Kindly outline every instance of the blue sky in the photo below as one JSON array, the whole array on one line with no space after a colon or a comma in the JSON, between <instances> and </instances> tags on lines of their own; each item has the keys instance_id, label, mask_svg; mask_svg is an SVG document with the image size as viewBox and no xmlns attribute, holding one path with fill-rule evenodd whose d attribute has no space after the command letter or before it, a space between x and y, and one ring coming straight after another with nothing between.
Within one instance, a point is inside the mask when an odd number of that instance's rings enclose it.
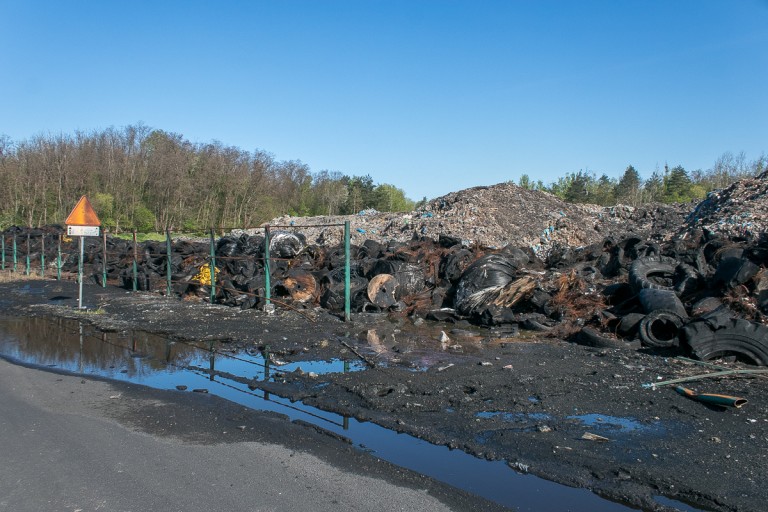
<instances>
[{"instance_id":1,"label":"blue sky","mask_svg":"<svg viewBox=\"0 0 768 512\"><path fill-rule=\"evenodd\" d=\"M376 183L392 183L413 199L431 198L468 187L516 180L524 173L548 183L579 169L618 178L630 163L645 177L666 163L692 170L709 168L723 152L744 152L751 161L768 150L768 0L565 1L416 0L130 1L46 1L0 0L0 133L19 141L41 134L64 134L137 124L179 133L192 142L218 141L250 151L261 148L280 160L301 160L314 171L329 170L351 175L371 175Z\"/></svg>"}]
</instances>

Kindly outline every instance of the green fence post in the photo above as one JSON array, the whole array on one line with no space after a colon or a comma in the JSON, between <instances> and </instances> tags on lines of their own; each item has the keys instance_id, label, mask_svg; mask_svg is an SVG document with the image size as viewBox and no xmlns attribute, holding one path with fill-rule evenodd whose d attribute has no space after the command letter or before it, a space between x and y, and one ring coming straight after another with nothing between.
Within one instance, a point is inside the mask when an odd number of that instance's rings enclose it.
<instances>
[{"instance_id":1,"label":"green fence post","mask_svg":"<svg viewBox=\"0 0 768 512\"><path fill-rule=\"evenodd\" d=\"M29 276L30 274L30 235L28 232L27 236L26 245L25 271L25 275Z\"/></svg>"},{"instance_id":2,"label":"green fence post","mask_svg":"<svg viewBox=\"0 0 768 512\"><path fill-rule=\"evenodd\" d=\"M344 226L344 236L345 258L345 321L350 321L351 298L350 283L351 276L350 261L350 221L345 221Z\"/></svg>"},{"instance_id":3,"label":"green fence post","mask_svg":"<svg viewBox=\"0 0 768 512\"><path fill-rule=\"evenodd\" d=\"M103 240L102 251L102 287L106 289L107 279L107 255L106 234L106 230L102 228L102 236Z\"/></svg>"},{"instance_id":4,"label":"green fence post","mask_svg":"<svg viewBox=\"0 0 768 512\"><path fill-rule=\"evenodd\" d=\"M6 252L5 241L5 237L4 235L0 236L2 240L2 270L5 270L6 264Z\"/></svg>"},{"instance_id":5,"label":"green fence post","mask_svg":"<svg viewBox=\"0 0 768 512\"><path fill-rule=\"evenodd\" d=\"M57 280L60 281L61 279L61 270L62 266L61 257L61 241L62 235L59 235L58 239L57 258Z\"/></svg>"},{"instance_id":6,"label":"green fence post","mask_svg":"<svg viewBox=\"0 0 768 512\"><path fill-rule=\"evenodd\" d=\"M133 284L132 288L135 293L137 290L138 271L137 266L138 255L137 250L137 234L135 228L132 233L133 237Z\"/></svg>"},{"instance_id":7,"label":"green fence post","mask_svg":"<svg viewBox=\"0 0 768 512\"><path fill-rule=\"evenodd\" d=\"M167 266L166 264L167 270L167 296L170 296L172 292L171 285L171 239L170 230L166 228L166 238L167 260Z\"/></svg>"},{"instance_id":8,"label":"green fence post","mask_svg":"<svg viewBox=\"0 0 768 512\"><path fill-rule=\"evenodd\" d=\"M269 245L270 247L270 229L269 225L265 225L265 259L264 263L265 273L265 303L268 307L271 303L271 297L270 254Z\"/></svg>"},{"instance_id":9,"label":"green fence post","mask_svg":"<svg viewBox=\"0 0 768 512\"><path fill-rule=\"evenodd\" d=\"M14 234L13 239L13 272L15 273L17 270L17 239L16 234Z\"/></svg>"},{"instance_id":10,"label":"green fence post","mask_svg":"<svg viewBox=\"0 0 768 512\"><path fill-rule=\"evenodd\" d=\"M41 240L41 277L45 277L45 236L43 233Z\"/></svg>"},{"instance_id":11,"label":"green fence post","mask_svg":"<svg viewBox=\"0 0 768 512\"><path fill-rule=\"evenodd\" d=\"M210 230L210 259L209 272L211 284L210 293L210 303L214 305L216 293L216 287L215 283L216 275L215 243L215 235L214 230L212 227Z\"/></svg>"}]
</instances>

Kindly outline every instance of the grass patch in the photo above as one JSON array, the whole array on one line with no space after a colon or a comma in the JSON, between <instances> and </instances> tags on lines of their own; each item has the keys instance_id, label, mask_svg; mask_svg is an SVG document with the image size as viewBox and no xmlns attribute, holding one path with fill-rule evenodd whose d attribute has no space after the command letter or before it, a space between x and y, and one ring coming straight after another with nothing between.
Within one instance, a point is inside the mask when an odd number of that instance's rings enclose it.
<instances>
[{"instance_id":1,"label":"grass patch","mask_svg":"<svg viewBox=\"0 0 768 512\"><path fill-rule=\"evenodd\" d=\"M137 242L141 243L147 241L163 241L166 239L166 235L163 233L137 233ZM131 241L134 239L132 233L120 233L118 234L112 234L113 237Z\"/></svg>"},{"instance_id":2,"label":"grass patch","mask_svg":"<svg viewBox=\"0 0 768 512\"><path fill-rule=\"evenodd\" d=\"M23 281L46 280L50 278L47 275L45 278L40 276L39 269L28 276L25 273L23 269L14 273L10 270L7 269L3 271L0 271L0 283L5 283L19 281Z\"/></svg>"},{"instance_id":3,"label":"grass patch","mask_svg":"<svg viewBox=\"0 0 768 512\"><path fill-rule=\"evenodd\" d=\"M137 242L139 243L147 241L166 241L166 233L152 233L137 233ZM196 233L171 233L171 239L174 240L180 238L204 238L208 235ZM132 233L122 232L124 233L114 234L110 233L110 236L125 240L132 241L133 237Z\"/></svg>"}]
</instances>

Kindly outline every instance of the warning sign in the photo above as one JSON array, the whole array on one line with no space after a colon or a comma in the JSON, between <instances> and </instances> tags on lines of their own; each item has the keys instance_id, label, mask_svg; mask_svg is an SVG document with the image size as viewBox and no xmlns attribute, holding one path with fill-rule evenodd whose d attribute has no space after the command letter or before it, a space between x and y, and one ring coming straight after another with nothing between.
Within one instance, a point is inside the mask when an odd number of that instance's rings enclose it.
<instances>
[{"instance_id":1,"label":"warning sign","mask_svg":"<svg viewBox=\"0 0 768 512\"><path fill-rule=\"evenodd\" d=\"M70 236L99 236L100 232L99 227L101 223L93 208L88 200L86 196L82 196L74 208L65 221L67 228L67 234Z\"/></svg>"},{"instance_id":2,"label":"warning sign","mask_svg":"<svg viewBox=\"0 0 768 512\"><path fill-rule=\"evenodd\" d=\"M65 224L69 226L90 226L97 227L101 225L101 223L93 208L85 195L83 195L65 221Z\"/></svg>"}]
</instances>

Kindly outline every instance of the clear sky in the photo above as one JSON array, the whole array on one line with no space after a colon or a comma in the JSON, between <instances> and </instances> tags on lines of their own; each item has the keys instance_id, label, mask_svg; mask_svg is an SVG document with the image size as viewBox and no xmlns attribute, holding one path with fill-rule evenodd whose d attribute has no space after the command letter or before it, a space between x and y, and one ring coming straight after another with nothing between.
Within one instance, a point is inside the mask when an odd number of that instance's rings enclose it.
<instances>
[{"instance_id":1,"label":"clear sky","mask_svg":"<svg viewBox=\"0 0 768 512\"><path fill-rule=\"evenodd\" d=\"M307 0L235 1L191 0L71 1L0 0L0 132L17 142L41 134L65 134L138 124L181 134L196 144L216 140L228 146L271 152L277 160L302 160L314 172L325 170L372 177L375 183L392 183L413 199L431 198L468 187L517 180L523 173L548 183L565 174L581 170L617 177L632 163L644 178L666 163L692 170L709 168L723 152L744 153L752 161L768 150L768 0L501 0Z\"/></svg>"}]
</instances>

